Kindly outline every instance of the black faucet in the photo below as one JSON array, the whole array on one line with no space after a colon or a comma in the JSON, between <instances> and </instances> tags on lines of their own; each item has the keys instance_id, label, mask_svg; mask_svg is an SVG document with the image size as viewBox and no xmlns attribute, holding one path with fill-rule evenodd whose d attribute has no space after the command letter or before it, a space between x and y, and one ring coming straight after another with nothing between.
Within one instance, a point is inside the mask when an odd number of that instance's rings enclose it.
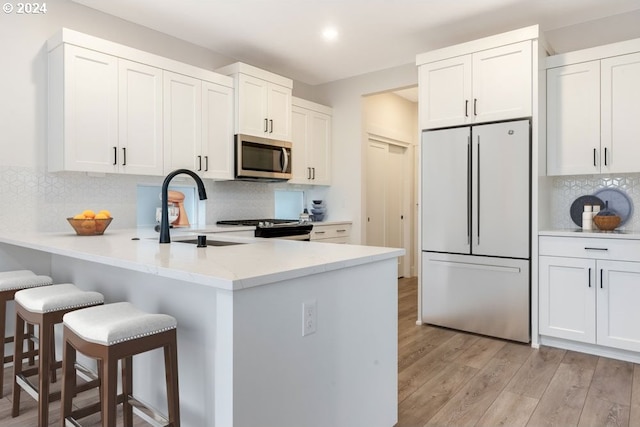
<instances>
[{"instance_id":1,"label":"black faucet","mask_svg":"<svg viewBox=\"0 0 640 427\"><path fill-rule=\"evenodd\" d=\"M165 178L162 186L161 215L160 234L159 243L170 243L169 223L168 212L168 187L171 180L178 174L186 174L191 176L195 181L197 185L200 200L205 200L207 197L203 181L201 179L195 172L187 169L177 169L168 174Z\"/></svg>"}]
</instances>

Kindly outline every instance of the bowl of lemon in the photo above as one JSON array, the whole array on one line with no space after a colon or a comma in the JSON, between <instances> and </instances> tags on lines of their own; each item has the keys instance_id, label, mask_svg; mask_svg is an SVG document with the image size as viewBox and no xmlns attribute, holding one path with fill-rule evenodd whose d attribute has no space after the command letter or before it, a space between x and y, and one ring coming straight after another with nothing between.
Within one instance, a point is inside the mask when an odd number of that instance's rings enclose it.
<instances>
[{"instance_id":1,"label":"bowl of lemon","mask_svg":"<svg viewBox=\"0 0 640 427\"><path fill-rule=\"evenodd\" d=\"M101 210L96 213L94 210L86 210L81 213L67 219L67 220L76 232L76 234L81 236L102 235L113 219L109 211L107 210Z\"/></svg>"}]
</instances>

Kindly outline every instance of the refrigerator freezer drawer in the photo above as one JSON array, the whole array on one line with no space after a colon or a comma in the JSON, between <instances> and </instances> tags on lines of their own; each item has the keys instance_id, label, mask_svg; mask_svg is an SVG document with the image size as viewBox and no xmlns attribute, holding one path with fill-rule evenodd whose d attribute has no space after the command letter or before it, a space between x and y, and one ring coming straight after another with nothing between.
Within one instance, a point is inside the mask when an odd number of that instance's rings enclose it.
<instances>
[{"instance_id":1,"label":"refrigerator freezer drawer","mask_svg":"<svg viewBox=\"0 0 640 427\"><path fill-rule=\"evenodd\" d=\"M502 338L517 341L530 342L530 260L492 258L422 252L422 322Z\"/></svg>"}]
</instances>

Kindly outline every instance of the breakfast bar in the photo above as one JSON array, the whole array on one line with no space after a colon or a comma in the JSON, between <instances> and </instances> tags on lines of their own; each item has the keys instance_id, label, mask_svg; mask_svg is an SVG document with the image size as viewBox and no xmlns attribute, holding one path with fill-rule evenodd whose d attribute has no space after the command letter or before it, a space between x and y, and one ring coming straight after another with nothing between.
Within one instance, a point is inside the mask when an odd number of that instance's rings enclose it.
<instances>
[{"instance_id":1,"label":"breakfast bar","mask_svg":"<svg viewBox=\"0 0 640 427\"><path fill-rule=\"evenodd\" d=\"M102 236L80 237L70 233L1 234L0 253L6 268L18 265L51 275L56 283L72 282L80 289L102 292L106 302L128 301L145 311L169 314L177 319L179 382L182 425L195 427L370 426L391 427L397 420L397 257L404 253L399 249L243 237L232 233L215 233L215 240L237 244L199 248L194 244L180 242L180 238L195 237L185 233L172 235L172 244L158 244L157 233L134 229L109 231ZM163 378L150 374L162 369L162 354L152 352L134 358L136 394L140 399L166 413Z\"/></svg>"}]
</instances>

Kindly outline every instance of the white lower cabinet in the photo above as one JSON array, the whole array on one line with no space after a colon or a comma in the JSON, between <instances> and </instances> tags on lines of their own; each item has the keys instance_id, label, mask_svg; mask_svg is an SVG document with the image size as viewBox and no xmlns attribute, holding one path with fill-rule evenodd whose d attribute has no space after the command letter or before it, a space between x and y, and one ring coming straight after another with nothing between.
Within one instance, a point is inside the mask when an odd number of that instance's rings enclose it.
<instances>
[{"instance_id":1,"label":"white lower cabinet","mask_svg":"<svg viewBox=\"0 0 640 427\"><path fill-rule=\"evenodd\" d=\"M640 351L640 311L637 306L640 299L640 257L636 246L640 246L640 241L622 241L611 239L590 239L555 237L542 237L540 241L539 274L539 326L541 335L632 351ZM615 260L616 252L626 251L626 261Z\"/></svg>"}]
</instances>

